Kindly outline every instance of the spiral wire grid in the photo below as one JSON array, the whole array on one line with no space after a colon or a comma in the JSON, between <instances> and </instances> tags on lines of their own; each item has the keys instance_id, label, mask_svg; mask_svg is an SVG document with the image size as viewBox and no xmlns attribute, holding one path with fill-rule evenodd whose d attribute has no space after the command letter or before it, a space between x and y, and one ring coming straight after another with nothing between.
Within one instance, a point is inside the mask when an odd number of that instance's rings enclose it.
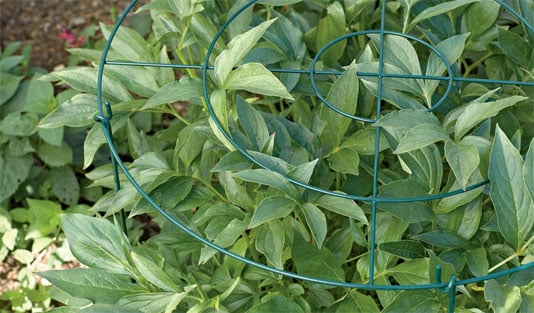
<instances>
[{"instance_id":1,"label":"spiral wire grid","mask_svg":"<svg viewBox=\"0 0 534 313\"><path fill-rule=\"evenodd\" d=\"M445 101L455 82L464 82L526 86L534 86L533 82L482 79L454 76L451 66L444 55L433 46L412 35L385 30L386 1L381 1L381 18L379 30L369 30L350 33L337 38L324 46L313 59L309 70L280 68L268 68L272 73L291 73L309 75L312 88L316 96L332 110L345 117L367 123L373 123L380 120L383 83L383 78L425 79L444 81L447 85L445 93L428 111L432 112ZM144 199L165 218L188 235L219 252L252 266L277 274L303 281L339 287L391 291L436 289L443 293L449 293L449 312L454 312L456 287L493 279L534 268L534 261L509 269L479 277L459 280L453 275L449 281L442 281L440 264L435 269L435 283L411 285L378 285L374 283L374 276L376 241L376 219L378 203L405 203L440 199L460 194L489 184L489 180L482 181L462 189L427 196L403 198L386 198L378 196L379 140L375 140L374 169L372 195L367 197L352 195L324 189L301 182L286 176L284 178L295 185L327 195L371 203L370 241L369 284L363 284L322 279L275 268L249 259L220 247L195 232L156 203L137 182L122 161L114 144L111 125L112 111L110 103L102 100L102 83L105 65L128 66L169 67L179 69L192 69L201 70L203 95L211 117L226 139L244 156L259 167L270 170L269 166L261 162L238 144L224 128L216 115L210 100L208 85L208 71L214 70L209 61L218 40L231 23L244 11L260 0L251 0L232 14L217 32L208 48L203 64L174 64L120 61L108 61L107 57L113 40L122 23L138 1L132 0L112 29L102 55L97 79L97 90L98 112L94 119L101 123L103 132L110 150L116 190L120 190L119 169ZM327 100L320 92L315 79L316 75L342 75L341 71L331 70L327 71L315 70L319 59L326 51L337 43L350 38L370 34L380 35L378 73L358 73L359 76L378 77L378 86L376 106L376 119L370 119L356 116L340 110ZM384 73L384 39L385 35L401 36L414 41L428 48L440 58L445 66L448 74L446 77L436 76ZM534 33L534 26L510 6L502 1L494 0L521 22L530 31ZM120 211L123 230L126 232L125 211ZM377 125L374 138L379 138L381 127Z\"/></svg>"}]
</instances>

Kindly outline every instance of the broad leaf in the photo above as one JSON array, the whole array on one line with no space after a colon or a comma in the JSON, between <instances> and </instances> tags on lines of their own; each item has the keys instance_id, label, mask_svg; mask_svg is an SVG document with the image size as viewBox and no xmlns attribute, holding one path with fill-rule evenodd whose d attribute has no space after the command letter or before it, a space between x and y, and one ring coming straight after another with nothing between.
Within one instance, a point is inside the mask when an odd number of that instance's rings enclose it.
<instances>
[{"instance_id":1,"label":"broad leaf","mask_svg":"<svg viewBox=\"0 0 534 313\"><path fill-rule=\"evenodd\" d=\"M254 46L263 35L264 33L276 19L272 19L261 24L240 35L237 36L232 39L225 50L216 58L214 66L215 66L214 74L220 86L224 85L234 66L236 66Z\"/></svg>"},{"instance_id":2,"label":"broad leaf","mask_svg":"<svg viewBox=\"0 0 534 313\"><path fill-rule=\"evenodd\" d=\"M32 155L28 154L21 157L13 157L0 154L0 202L2 202L12 195L18 188L21 183L25 181L29 174L33 163L33 159Z\"/></svg>"},{"instance_id":3,"label":"broad leaf","mask_svg":"<svg viewBox=\"0 0 534 313\"><path fill-rule=\"evenodd\" d=\"M360 159L358 153L350 149L345 148L339 150L332 153L328 160L330 168L337 172L346 174L359 175L359 165Z\"/></svg>"},{"instance_id":4,"label":"broad leaf","mask_svg":"<svg viewBox=\"0 0 534 313\"><path fill-rule=\"evenodd\" d=\"M285 87L276 76L263 65L259 63L247 63L239 67L231 72L225 82L224 87L231 90L243 90L262 95L278 97L289 99L293 99Z\"/></svg>"},{"instance_id":5,"label":"broad leaf","mask_svg":"<svg viewBox=\"0 0 534 313\"><path fill-rule=\"evenodd\" d=\"M362 210L354 200L338 197L327 195L323 195L312 202L316 205L332 212L352 218L361 222L367 225L368 223L367 218Z\"/></svg>"},{"instance_id":6,"label":"broad leaf","mask_svg":"<svg viewBox=\"0 0 534 313\"><path fill-rule=\"evenodd\" d=\"M241 124L243 128L245 133L254 146L256 151L260 151L265 144L269 138L269 132L266 124L264 119L260 113L250 104L245 101L239 94L236 98L236 104L238 117Z\"/></svg>"},{"instance_id":7,"label":"broad leaf","mask_svg":"<svg viewBox=\"0 0 534 313\"><path fill-rule=\"evenodd\" d=\"M268 261L272 264L277 268L282 269L283 267L282 253L284 248L285 240L285 235L282 222L278 220L273 220L267 223L266 223L259 228L256 235L255 246L257 250L265 255Z\"/></svg>"},{"instance_id":8,"label":"broad leaf","mask_svg":"<svg viewBox=\"0 0 534 313\"><path fill-rule=\"evenodd\" d=\"M449 137L445 131L440 125L424 123L408 130L405 134L400 140L398 145L394 152L396 154L400 154L423 148L434 143L438 141L445 141L449 139Z\"/></svg>"},{"instance_id":9,"label":"broad leaf","mask_svg":"<svg viewBox=\"0 0 534 313\"><path fill-rule=\"evenodd\" d=\"M252 169L238 172L233 174L233 176L247 181L265 185L275 188L286 193L291 197L296 198L298 193L297 189L280 174L268 170L262 169Z\"/></svg>"},{"instance_id":10,"label":"broad leaf","mask_svg":"<svg viewBox=\"0 0 534 313\"><path fill-rule=\"evenodd\" d=\"M419 240L431 245L440 247L444 248L448 248L469 249L471 246L469 242L463 238L454 233L446 231L436 230L416 235L411 238Z\"/></svg>"},{"instance_id":11,"label":"broad leaf","mask_svg":"<svg viewBox=\"0 0 534 313\"><path fill-rule=\"evenodd\" d=\"M273 219L282 218L290 214L297 203L293 200L283 196L272 196L263 199L258 205L255 210L249 225L248 228L253 228L258 226Z\"/></svg>"},{"instance_id":12,"label":"broad leaf","mask_svg":"<svg viewBox=\"0 0 534 313\"><path fill-rule=\"evenodd\" d=\"M424 10L415 17L411 22L408 27L409 28L413 27L422 21L454 10L458 8L475 2L479 2L479 0L455 0L453 1L448 1L428 8Z\"/></svg>"},{"instance_id":13,"label":"broad leaf","mask_svg":"<svg viewBox=\"0 0 534 313\"><path fill-rule=\"evenodd\" d=\"M61 224L69 242L70 249L74 256L83 264L96 269L101 269L118 273L128 273L125 264L127 261L124 244L127 240L122 232L116 227L108 221L102 218L95 218L78 214L67 214L61 216Z\"/></svg>"},{"instance_id":14,"label":"broad leaf","mask_svg":"<svg viewBox=\"0 0 534 313\"><path fill-rule=\"evenodd\" d=\"M461 138L470 130L485 119L495 116L502 110L528 98L521 96L512 96L497 101L480 103L476 102L470 103L459 117L455 126L455 139L457 140Z\"/></svg>"},{"instance_id":15,"label":"broad leaf","mask_svg":"<svg viewBox=\"0 0 534 313\"><path fill-rule=\"evenodd\" d=\"M526 156L523 170L525 185L530 193L531 198L534 202L534 139L532 139L530 143L529 149Z\"/></svg>"},{"instance_id":16,"label":"broad leaf","mask_svg":"<svg viewBox=\"0 0 534 313\"><path fill-rule=\"evenodd\" d=\"M139 271L143 276L145 278L153 284L158 287L165 291L172 291L176 292L180 290L180 289L166 273L159 266L148 259L139 254L132 252L131 256L133 261L135 265Z\"/></svg>"},{"instance_id":17,"label":"broad leaf","mask_svg":"<svg viewBox=\"0 0 534 313\"><path fill-rule=\"evenodd\" d=\"M271 297L266 301L260 304L253 307L246 312L249 313L264 313L281 312L285 312L304 313L305 311L299 306L295 300L280 295L276 295Z\"/></svg>"},{"instance_id":18,"label":"broad leaf","mask_svg":"<svg viewBox=\"0 0 534 313\"><path fill-rule=\"evenodd\" d=\"M414 259L423 258L426 256L425 249L422 243L417 241L409 240L400 240L402 241L390 242L384 242L379 245L379 249L401 257L410 259Z\"/></svg>"},{"instance_id":19,"label":"broad leaf","mask_svg":"<svg viewBox=\"0 0 534 313\"><path fill-rule=\"evenodd\" d=\"M60 219L60 215L62 212L60 204L55 202L45 200L27 199L31 216L31 221L30 226L27 230L25 240L39 238L45 236L56 230L59 225Z\"/></svg>"},{"instance_id":20,"label":"broad leaf","mask_svg":"<svg viewBox=\"0 0 534 313\"><path fill-rule=\"evenodd\" d=\"M503 287L498 281L494 280L488 280L485 285L484 292L484 297L486 301L490 302L490 306L495 313L500 313L517 312L520 307L521 303L521 292L519 287L515 286Z\"/></svg>"},{"instance_id":21,"label":"broad leaf","mask_svg":"<svg viewBox=\"0 0 534 313\"><path fill-rule=\"evenodd\" d=\"M339 261L331 251L324 247L319 249L304 240L305 239L296 231L293 241L291 254L298 273L315 277L328 279L336 281L345 281L345 275L343 270Z\"/></svg>"},{"instance_id":22,"label":"broad leaf","mask_svg":"<svg viewBox=\"0 0 534 313\"><path fill-rule=\"evenodd\" d=\"M495 207L499 229L504 238L516 249L520 248L531 229L534 223L534 217L533 202L522 177L523 159L517 150L499 127L497 126L495 138L491 152L490 159L489 176L491 184L490 196Z\"/></svg>"},{"instance_id":23,"label":"broad leaf","mask_svg":"<svg viewBox=\"0 0 534 313\"><path fill-rule=\"evenodd\" d=\"M448 162L461 187L465 190L467 186L469 179L471 175L477 168L481 159L478 154L478 150L474 146L457 143L448 140L445 144L445 155Z\"/></svg>"},{"instance_id":24,"label":"broad leaf","mask_svg":"<svg viewBox=\"0 0 534 313\"><path fill-rule=\"evenodd\" d=\"M319 20L317 27L316 50L318 51L331 41L345 34L346 20L344 11L342 5L338 2L332 2L327 8L326 15ZM326 51L321 58L327 65L332 66L337 62L342 55L346 44L345 40L335 45Z\"/></svg>"},{"instance_id":25,"label":"broad leaf","mask_svg":"<svg viewBox=\"0 0 534 313\"><path fill-rule=\"evenodd\" d=\"M322 246L327 233L327 223L325 214L321 211L318 207L311 203L306 203L301 207L301 211L304 216L304 218L317 247L320 249Z\"/></svg>"},{"instance_id":26,"label":"broad leaf","mask_svg":"<svg viewBox=\"0 0 534 313\"><path fill-rule=\"evenodd\" d=\"M194 79L186 77L178 81L174 81L165 85L155 92L148 100L143 109L148 109L156 107L163 104L171 104L175 102L182 101L188 101L192 99L201 95L200 82L198 79Z\"/></svg>"},{"instance_id":27,"label":"broad leaf","mask_svg":"<svg viewBox=\"0 0 534 313\"><path fill-rule=\"evenodd\" d=\"M85 94L79 94L58 106L55 110L43 118L39 123L39 127L44 128L56 128L62 126L80 127L89 125L94 122L93 118L97 111L97 99L95 95Z\"/></svg>"},{"instance_id":28,"label":"broad leaf","mask_svg":"<svg viewBox=\"0 0 534 313\"><path fill-rule=\"evenodd\" d=\"M434 295L431 291L425 290L423 291L404 291L398 294L396 298L387 306L384 308L383 313L416 313L420 312L431 313L436 313L440 312L441 304L439 300L435 299Z\"/></svg>"},{"instance_id":29,"label":"broad leaf","mask_svg":"<svg viewBox=\"0 0 534 313\"><path fill-rule=\"evenodd\" d=\"M88 269L53 270L39 273L39 275L52 283L59 288L75 297L89 299L95 303L114 304L122 297L138 293L146 292L147 290L140 286L130 275L120 274L101 269L88 268Z\"/></svg>"}]
</instances>

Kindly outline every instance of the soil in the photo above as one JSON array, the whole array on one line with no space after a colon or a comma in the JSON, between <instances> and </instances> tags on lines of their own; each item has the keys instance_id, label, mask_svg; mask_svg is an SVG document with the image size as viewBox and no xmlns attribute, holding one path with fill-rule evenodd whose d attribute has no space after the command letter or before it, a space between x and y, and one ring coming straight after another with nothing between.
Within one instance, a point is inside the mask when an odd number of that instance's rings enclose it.
<instances>
[{"instance_id":1,"label":"soil","mask_svg":"<svg viewBox=\"0 0 534 313\"><path fill-rule=\"evenodd\" d=\"M3 49L9 42L20 41L24 44L32 44L32 50L31 65L45 68L50 71L56 67L60 67L66 63L68 54L65 50L66 42L59 37L63 28L69 31L78 38L82 30L89 26L103 22L107 24L112 24L113 19L125 9L131 0L0 0L0 45Z\"/></svg>"}]
</instances>

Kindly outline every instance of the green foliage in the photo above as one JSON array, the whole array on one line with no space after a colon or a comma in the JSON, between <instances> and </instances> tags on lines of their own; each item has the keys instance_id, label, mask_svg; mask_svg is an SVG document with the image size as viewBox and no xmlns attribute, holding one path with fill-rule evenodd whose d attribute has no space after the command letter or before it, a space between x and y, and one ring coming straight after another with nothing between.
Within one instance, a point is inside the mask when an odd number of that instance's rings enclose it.
<instances>
[{"instance_id":1,"label":"green foliage","mask_svg":"<svg viewBox=\"0 0 534 313\"><path fill-rule=\"evenodd\" d=\"M21 312L36 310L45 310L50 307L51 299L47 291L49 287L40 284L34 273L38 268L58 267L74 260L64 242L64 237L60 232L59 217L67 207L67 211L87 212L88 206L79 204L99 195L99 189L82 190L76 172L80 169L75 159L75 148L83 142L83 130L67 127L63 120L45 129L39 127L39 120L65 102L76 93L71 91L57 93L51 83L42 79L44 71L38 68L32 68L28 66L31 53L31 46L23 47L21 56L16 54L20 49L20 43L15 42L8 45L0 53L0 76L2 80L0 91L0 231L0 263L2 263L2 288L0 292L0 311Z\"/></svg>"},{"instance_id":2,"label":"green foliage","mask_svg":"<svg viewBox=\"0 0 534 313\"><path fill-rule=\"evenodd\" d=\"M524 46L532 43L530 35L490 1L388 1L386 28L416 36L438 48L442 57L408 37L385 35L383 44L378 34L349 38L326 50L316 66L332 75L315 74L317 89L337 110L375 123L358 122L333 111L315 97L307 74L272 71L268 68L307 69L320 48L335 38L352 31L377 28L379 12L372 1L260 1L237 18L214 45L207 77L208 96L218 123L209 117L208 105L202 95L201 69L139 66L131 70L108 64L103 79L103 101L110 101L114 114L111 121L117 153L126 157L125 166L158 206L200 235L238 255L269 266L329 280L369 284L371 206L366 201L352 200L347 194L359 198L417 198L412 202L378 201L374 283L388 286L435 283L436 266L442 267L442 280L477 277L533 261L532 238L533 98L532 87L466 80L454 83L441 106L432 108L447 92L447 80L397 77L401 75L462 76L466 78L532 81L532 57ZM115 192L112 166L98 162L98 150L105 142L100 125L94 124L96 68L79 67L51 73L40 80L59 82L76 91L39 122L42 129L78 127L88 130L84 146L84 166L93 185L107 190L91 209L109 217L123 208L131 217L146 213L162 230L141 244L133 234L128 239L108 220L77 215L63 215L62 221L73 255L89 268L41 273L59 289L53 298L75 311L126 309L144 312L268 312L289 309L294 312L407 312L442 312L449 306L448 297L437 290L369 292L295 281L244 264L204 246L180 231L162 216L120 175L122 188ZM212 38L227 18L246 2L153 0L138 9L151 18L151 32L145 36L123 25L113 42L107 61L137 61L153 63L202 64ZM498 280L458 287L456 311L528 311L532 305L532 281L521 272ZM17 114L21 127L7 129L25 134L36 118ZM96 62L94 49L79 49L71 51L83 59ZM340 197L319 193L290 182L286 179L337 193ZM426 201L420 198L465 190L448 198ZM374 154L378 152L377 185L373 186ZM380 83L376 75L382 59L386 76ZM236 151L229 138L263 167ZM64 163L69 161L56 151L52 162ZM488 178L492 187L470 187ZM382 91L381 111L376 110L378 89ZM101 25L105 38L110 36L110 26ZM378 58L381 44L384 48L383 58ZM449 62L450 74L441 57Z\"/></svg>"}]
</instances>

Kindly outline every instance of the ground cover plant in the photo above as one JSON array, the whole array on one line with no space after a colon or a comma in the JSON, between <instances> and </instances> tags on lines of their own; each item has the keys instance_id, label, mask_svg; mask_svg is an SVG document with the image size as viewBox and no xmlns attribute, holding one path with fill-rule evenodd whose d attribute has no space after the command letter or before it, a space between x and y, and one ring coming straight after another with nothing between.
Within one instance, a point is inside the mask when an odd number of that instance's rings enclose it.
<instances>
[{"instance_id":1,"label":"ground cover plant","mask_svg":"<svg viewBox=\"0 0 534 313\"><path fill-rule=\"evenodd\" d=\"M128 170L158 206L202 236L236 254L272 267L333 281L387 285L429 284L436 281L435 270L439 264L443 281L479 277L532 262L534 209L533 86L506 81L533 82L534 57L531 49L534 35L524 22L534 24L533 1L506 1L523 17L522 21L494 1L388 1L384 7L374 1L260 1L244 10L211 45L224 21L249 1L194 1L155 0L140 4L139 13L148 28L120 27L109 55L111 61L174 64L203 64L206 55L211 69L106 65L101 92L113 109L98 119L113 129L115 145ZM115 311L150 312L279 312L406 312L440 312L448 310L449 296L435 289L412 291L374 291L344 288L285 278L225 256L195 240L167 220L121 175L121 189L117 192L111 163L101 164L105 138L100 124L95 123L97 67L81 66L54 72L40 79L65 84L78 92L39 122L40 129L72 127L88 129L84 145L84 165L94 186L109 189L91 209L109 218L124 209L129 217L150 216L160 233L141 241L137 230L124 235L118 221L75 214L62 215L61 223L73 255L88 268L45 272L39 274L54 284L53 298L67 305L55 310L67 312ZM530 312L534 305L533 273L530 269L494 280L459 286L456 291L455 312ZM369 197L398 198L429 196L455 191L453 196L424 201L368 203ZM101 50L77 48L69 52L98 66ZM325 45L348 33L382 28L408 35L368 33L346 37L324 50ZM112 26L100 25L105 38L110 36ZM375 254L374 274L369 273L371 254ZM203 74L206 78L207 103L203 93ZM244 157L243 151L269 170ZM320 75L310 75L309 68L324 72ZM380 69L391 75L377 79ZM282 69L303 69L297 74Z\"/></svg>"}]
</instances>

